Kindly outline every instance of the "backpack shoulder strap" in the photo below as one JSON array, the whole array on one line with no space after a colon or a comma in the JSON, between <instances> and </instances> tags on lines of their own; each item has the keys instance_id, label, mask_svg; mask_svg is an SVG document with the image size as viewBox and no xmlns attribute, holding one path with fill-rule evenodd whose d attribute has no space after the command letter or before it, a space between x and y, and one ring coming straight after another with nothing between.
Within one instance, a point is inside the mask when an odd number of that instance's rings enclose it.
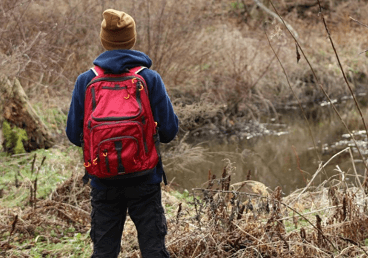
<instances>
[{"instance_id":1,"label":"backpack shoulder strap","mask_svg":"<svg viewBox=\"0 0 368 258\"><path fill-rule=\"evenodd\" d=\"M91 68L91 69L97 77L98 76L102 75L104 74L104 70L98 66L95 66ZM130 69L130 72L136 74L140 73L143 70L148 68L143 66L140 66Z\"/></svg>"},{"instance_id":2,"label":"backpack shoulder strap","mask_svg":"<svg viewBox=\"0 0 368 258\"><path fill-rule=\"evenodd\" d=\"M131 69L130 68L130 72L136 74L137 74L143 70L148 68L143 66L139 66Z\"/></svg>"},{"instance_id":3,"label":"backpack shoulder strap","mask_svg":"<svg viewBox=\"0 0 368 258\"><path fill-rule=\"evenodd\" d=\"M97 66L92 67L91 69L94 73L96 76L96 77L104 74L104 70L101 68Z\"/></svg>"}]
</instances>

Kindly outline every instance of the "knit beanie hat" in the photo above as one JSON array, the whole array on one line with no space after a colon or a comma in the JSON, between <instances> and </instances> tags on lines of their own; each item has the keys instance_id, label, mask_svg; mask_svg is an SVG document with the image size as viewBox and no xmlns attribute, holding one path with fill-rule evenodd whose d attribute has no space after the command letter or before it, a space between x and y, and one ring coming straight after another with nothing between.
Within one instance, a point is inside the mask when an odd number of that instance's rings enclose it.
<instances>
[{"instance_id":1,"label":"knit beanie hat","mask_svg":"<svg viewBox=\"0 0 368 258\"><path fill-rule=\"evenodd\" d=\"M101 24L100 38L103 46L106 50L125 49L131 49L135 45L136 39L136 32L134 19L129 15L121 11L110 9L108 9L103 12L103 20Z\"/></svg>"}]
</instances>

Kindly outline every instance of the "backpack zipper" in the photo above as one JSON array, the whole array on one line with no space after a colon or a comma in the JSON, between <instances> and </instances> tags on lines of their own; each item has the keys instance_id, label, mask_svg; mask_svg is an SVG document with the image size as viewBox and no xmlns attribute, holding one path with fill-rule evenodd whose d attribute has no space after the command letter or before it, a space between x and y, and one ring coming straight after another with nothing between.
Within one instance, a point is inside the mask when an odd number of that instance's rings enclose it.
<instances>
[{"instance_id":1,"label":"backpack zipper","mask_svg":"<svg viewBox=\"0 0 368 258\"><path fill-rule=\"evenodd\" d=\"M114 87L104 86L102 86L102 89L114 90L118 90L127 89L127 87L125 86L120 87L117 83Z\"/></svg>"},{"instance_id":2,"label":"backpack zipper","mask_svg":"<svg viewBox=\"0 0 368 258\"><path fill-rule=\"evenodd\" d=\"M109 162L107 149L106 148L103 152L103 156L105 157L105 162L107 170L108 173L112 173L110 171Z\"/></svg>"},{"instance_id":3,"label":"backpack zipper","mask_svg":"<svg viewBox=\"0 0 368 258\"><path fill-rule=\"evenodd\" d=\"M145 136L144 132L142 137L143 137L144 148L146 153L148 153L148 149L146 140ZM142 116L142 125L145 125L146 121L145 122L145 118L146 117Z\"/></svg>"}]
</instances>

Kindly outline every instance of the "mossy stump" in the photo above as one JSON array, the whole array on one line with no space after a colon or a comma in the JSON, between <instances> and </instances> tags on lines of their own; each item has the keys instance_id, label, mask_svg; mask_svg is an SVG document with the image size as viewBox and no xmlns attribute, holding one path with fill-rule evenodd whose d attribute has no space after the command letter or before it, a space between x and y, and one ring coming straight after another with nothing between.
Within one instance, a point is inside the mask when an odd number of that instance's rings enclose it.
<instances>
[{"instance_id":1,"label":"mossy stump","mask_svg":"<svg viewBox=\"0 0 368 258\"><path fill-rule=\"evenodd\" d=\"M5 143L6 140L3 133L3 125L5 120L12 130L16 130L23 129L26 133L25 137L21 137L23 142L24 148L27 152L36 149L49 148L54 145L55 141L50 132L30 104L28 98L23 89L19 81L16 79L12 82L7 78L0 75L0 146L3 146L4 150L9 149L10 143ZM15 145L12 147L14 152Z\"/></svg>"}]
</instances>

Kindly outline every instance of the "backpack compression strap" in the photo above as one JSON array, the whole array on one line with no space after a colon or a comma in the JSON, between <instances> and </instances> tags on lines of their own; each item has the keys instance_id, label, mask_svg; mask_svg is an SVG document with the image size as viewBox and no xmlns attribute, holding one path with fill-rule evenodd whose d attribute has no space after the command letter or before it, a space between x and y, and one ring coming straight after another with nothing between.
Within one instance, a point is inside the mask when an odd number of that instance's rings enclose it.
<instances>
[{"instance_id":1,"label":"backpack compression strap","mask_svg":"<svg viewBox=\"0 0 368 258\"><path fill-rule=\"evenodd\" d=\"M96 76L102 75L104 74L104 70L101 68L97 66L94 66L94 67L90 69L93 71ZM130 69L130 72L137 74L143 70L147 68L148 67L141 66L140 66Z\"/></svg>"}]
</instances>

